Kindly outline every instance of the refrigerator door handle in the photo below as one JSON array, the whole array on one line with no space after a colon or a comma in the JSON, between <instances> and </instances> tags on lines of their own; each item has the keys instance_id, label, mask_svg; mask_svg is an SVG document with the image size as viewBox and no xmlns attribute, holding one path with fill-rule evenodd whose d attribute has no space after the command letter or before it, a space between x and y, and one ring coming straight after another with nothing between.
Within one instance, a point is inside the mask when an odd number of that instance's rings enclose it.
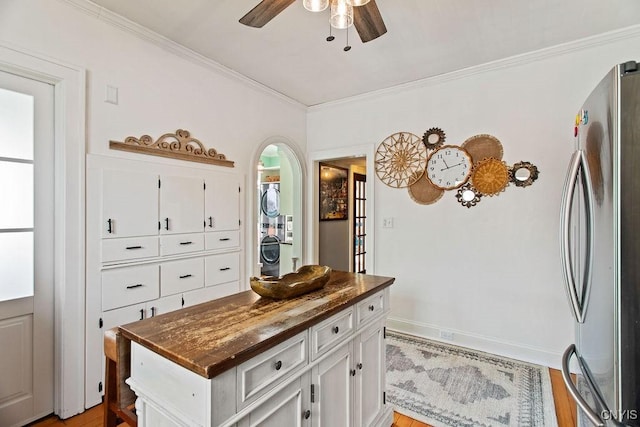
<instances>
[{"instance_id":1,"label":"refrigerator door handle","mask_svg":"<svg viewBox=\"0 0 640 427\"><path fill-rule=\"evenodd\" d=\"M575 188L581 164L581 151L577 150L572 156L565 184L562 203L562 209L560 221L560 237L563 273L567 293L574 316L578 322L582 323L583 321L574 278L572 261L569 247L570 235L570 223L571 207L575 193Z\"/></svg>"},{"instance_id":2,"label":"refrigerator door handle","mask_svg":"<svg viewBox=\"0 0 640 427\"><path fill-rule=\"evenodd\" d=\"M582 397L570 377L569 362L571 358L576 352L575 344L571 344L565 351L562 358L562 367L561 371L563 380L567 389L579 408L580 408L591 422L598 427L604 427L605 423L598 415L588 404Z\"/></svg>"},{"instance_id":3,"label":"refrigerator door handle","mask_svg":"<svg viewBox=\"0 0 640 427\"><path fill-rule=\"evenodd\" d=\"M577 150L572 156L563 194L562 211L560 224L561 228L561 249L565 283L567 292L574 316L579 323L584 323L585 319L591 280L594 246L594 224L593 191L590 178L590 173L584 150ZM575 194L576 183L579 177L580 170L582 170L583 182L583 187L585 191L587 228L587 244L584 276L582 290L582 298L579 297L573 273L574 269L569 248L571 207Z\"/></svg>"}]
</instances>

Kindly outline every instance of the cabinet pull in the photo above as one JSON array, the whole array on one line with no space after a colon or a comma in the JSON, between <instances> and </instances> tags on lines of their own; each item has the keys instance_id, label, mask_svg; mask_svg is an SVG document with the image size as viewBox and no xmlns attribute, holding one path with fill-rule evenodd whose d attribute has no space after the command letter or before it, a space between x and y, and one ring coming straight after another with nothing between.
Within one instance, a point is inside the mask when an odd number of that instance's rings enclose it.
<instances>
[{"instance_id":1,"label":"cabinet pull","mask_svg":"<svg viewBox=\"0 0 640 427\"><path fill-rule=\"evenodd\" d=\"M332 329L333 333L337 334L339 332L339 328L338 326L334 326Z\"/></svg>"},{"instance_id":2,"label":"cabinet pull","mask_svg":"<svg viewBox=\"0 0 640 427\"><path fill-rule=\"evenodd\" d=\"M126 289L133 289L145 286L141 283L138 284L130 285L126 286Z\"/></svg>"},{"instance_id":3,"label":"cabinet pull","mask_svg":"<svg viewBox=\"0 0 640 427\"><path fill-rule=\"evenodd\" d=\"M373 311L375 310L375 306L373 305L371 305L368 307L369 311Z\"/></svg>"},{"instance_id":4,"label":"cabinet pull","mask_svg":"<svg viewBox=\"0 0 640 427\"><path fill-rule=\"evenodd\" d=\"M169 218L167 218L169 217L165 218L165 230L169 230Z\"/></svg>"},{"instance_id":5,"label":"cabinet pull","mask_svg":"<svg viewBox=\"0 0 640 427\"><path fill-rule=\"evenodd\" d=\"M181 242L178 244L183 245L190 245L194 242L190 241L185 241L187 242Z\"/></svg>"},{"instance_id":6,"label":"cabinet pull","mask_svg":"<svg viewBox=\"0 0 640 427\"><path fill-rule=\"evenodd\" d=\"M155 307L151 307L151 317L154 317L156 313L156 309Z\"/></svg>"},{"instance_id":7,"label":"cabinet pull","mask_svg":"<svg viewBox=\"0 0 640 427\"><path fill-rule=\"evenodd\" d=\"M184 296L182 296L181 299L181 306L184 307L185 303Z\"/></svg>"},{"instance_id":8,"label":"cabinet pull","mask_svg":"<svg viewBox=\"0 0 640 427\"><path fill-rule=\"evenodd\" d=\"M144 309L140 309L140 320L143 320L144 318Z\"/></svg>"},{"instance_id":9,"label":"cabinet pull","mask_svg":"<svg viewBox=\"0 0 640 427\"><path fill-rule=\"evenodd\" d=\"M351 376L355 376L356 375L356 371L357 370L354 369L350 370L350 374Z\"/></svg>"},{"instance_id":10,"label":"cabinet pull","mask_svg":"<svg viewBox=\"0 0 640 427\"><path fill-rule=\"evenodd\" d=\"M232 269L229 267L224 267L219 269L221 271L226 271Z\"/></svg>"},{"instance_id":11,"label":"cabinet pull","mask_svg":"<svg viewBox=\"0 0 640 427\"><path fill-rule=\"evenodd\" d=\"M274 366L276 370L280 370L282 367L282 363L279 359L275 364Z\"/></svg>"},{"instance_id":12,"label":"cabinet pull","mask_svg":"<svg viewBox=\"0 0 640 427\"><path fill-rule=\"evenodd\" d=\"M110 235L111 234L113 233L112 226L112 219L109 218L107 222L108 223L108 227L107 231Z\"/></svg>"},{"instance_id":13,"label":"cabinet pull","mask_svg":"<svg viewBox=\"0 0 640 427\"><path fill-rule=\"evenodd\" d=\"M212 228L213 228L213 217L211 216L208 217L209 223L209 227Z\"/></svg>"},{"instance_id":14,"label":"cabinet pull","mask_svg":"<svg viewBox=\"0 0 640 427\"><path fill-rule=\"evenodd\" d=\"M310 410L306 410L303 415L304 419L309 419L311 414L311 411Z\"/></svg>"},{"instance_id":15,"label":"cabinet pull","mask_svg":"<svg viewBox=\"0 0 640 427\"><path fill-rule=\"evenodd\" d=\"M187 275L182 275L178 277L181 279L192 277L192 274L185 274Z\"/></svg>"},{"instance_id":16,"label":"cabinet pull","mask_svg":"<svg viewBox=\"0 0 640 427\"><path fill-rule=\"evenodd\" d=\"M357 366L358 370L361 370L363 366L362 363L358 363Z\"/></svg>"},{"instance_id":17,"label":"cabinet pull","mask_svg":"<svg viewBox=\"0 0 640 427\"><path fill-rule=\"evenodd\" d=\"M219 241L227 241L231 240L231 239L227 237L228 238L220 238Z\"/></svg>"},{"instance_id":18,"label":"cabinet pull","mask_svg":"<svg viewBox=\"0 0 640 427\"><path fill-rule=\"evenodd\" d=\"M144 247L140 246L129 246L125 248L127 249L125 250L130 250L141 249Z\"/></svg>"}]
</instances>

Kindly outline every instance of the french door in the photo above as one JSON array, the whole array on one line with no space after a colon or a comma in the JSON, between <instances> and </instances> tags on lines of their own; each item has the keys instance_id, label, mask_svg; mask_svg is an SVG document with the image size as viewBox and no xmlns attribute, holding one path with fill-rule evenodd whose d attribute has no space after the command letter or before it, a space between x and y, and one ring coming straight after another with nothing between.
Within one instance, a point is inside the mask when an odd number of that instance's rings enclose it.
<instances>
[{"instance_id":1,"label":"french door","mask_svg":"<svg viewBox=\"0 0 640 427\"><path fill-rule=\"evenodd\" d=\"M54 90L52 85L0 71L0 349L0 427L18 426L53 412L54 384L54 293L53 288L54 182Z\"/></svg>"}]
</instances>

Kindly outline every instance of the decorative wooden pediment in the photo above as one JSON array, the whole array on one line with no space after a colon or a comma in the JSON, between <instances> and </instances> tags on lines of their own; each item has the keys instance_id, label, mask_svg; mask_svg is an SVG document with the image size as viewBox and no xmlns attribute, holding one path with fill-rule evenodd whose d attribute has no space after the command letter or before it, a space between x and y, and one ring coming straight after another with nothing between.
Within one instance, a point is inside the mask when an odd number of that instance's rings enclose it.
<instances>
[{"instance_id":1,"label":"decorative wooden pediment","mask_svg":"<svg viewBox=\"0 0 640 427\"><path fill-rule=\"evenodd\" d=\"M217 152L214 148L206 149L199 140L191 137L190 132L179 128L175 133L168 133L161 136L154 142L152 137L148 135L144 135L139 138L131 136L127 137L124 142L114 141L110 141L109 147L112 149L147 154L164 157L229 167L234 167L234 162L226 159L225 155Z\"/></svg>"}]
</instances>

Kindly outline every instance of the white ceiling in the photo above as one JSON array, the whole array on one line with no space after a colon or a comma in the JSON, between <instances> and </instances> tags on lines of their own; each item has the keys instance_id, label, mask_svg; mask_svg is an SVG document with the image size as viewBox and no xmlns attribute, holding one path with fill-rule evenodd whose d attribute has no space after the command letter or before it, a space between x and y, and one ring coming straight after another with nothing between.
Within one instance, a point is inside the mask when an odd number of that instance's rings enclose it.
<instances>
[{"instance_id":1,"label":"white ceiling","mask_svg":"<svg viewBox=\"0 0 640 427\"><path fill-rule=\"evenodd\" d=\"M387 34L363 45L353 27L349 32L350 52L343 52L346 36L344 30L333 31L337 39L330 43L324 41L329 32L328 11L314 13L306 11L298 0L261 29L244 26L237 21L260 1L253 0L92 0L96 4L125 17L291 98L309 106L381 89L568 42L640 23L640 0L376 0L388 30Z\"/></svg>"}]
</instances>

